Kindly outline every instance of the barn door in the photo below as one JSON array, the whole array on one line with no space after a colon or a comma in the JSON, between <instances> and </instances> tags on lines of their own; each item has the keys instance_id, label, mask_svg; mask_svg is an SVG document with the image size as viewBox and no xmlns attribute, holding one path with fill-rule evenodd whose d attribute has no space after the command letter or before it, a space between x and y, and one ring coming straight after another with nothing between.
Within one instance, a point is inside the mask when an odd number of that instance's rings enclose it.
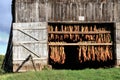
<instances>
[{"instance_id":1,"label":"barn door","mask_svg":"<svg viewBox=\"0 0 120 80\"><path fill-rule=\"evenodd\" d=\"M36 23L14 23L13 26L13 71L22 71L35 70L39 70L41 69L41 65L47 65L48 54L47 43L47 23L45 22L40 22Z\"/></svg>"}]
</instances>

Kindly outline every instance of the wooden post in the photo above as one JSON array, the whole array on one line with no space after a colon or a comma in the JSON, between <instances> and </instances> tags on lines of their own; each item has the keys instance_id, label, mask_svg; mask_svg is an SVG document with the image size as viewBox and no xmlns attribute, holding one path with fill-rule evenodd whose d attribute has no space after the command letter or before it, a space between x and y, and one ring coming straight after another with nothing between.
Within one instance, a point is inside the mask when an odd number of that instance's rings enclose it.
<instances>
[{"instance_id":1,"label":"wooden post","mask_svg":"<svg viewBox=\"0 0 120 80\"><path fill-rule=\"evenodd\" d=\"M46 22L48 22L48 12L49 14L48 9L48 0L46 0L45 3L45 8L46 18Z\"/></svg>"},{"instance_id":2,"label":"wooden post","mask_svg":"<svg viewBox=\"0 0 120 80\"><path fill-rule=\"evenodd\" d=\"M36 15L36 20L38 23L39 19L39 9L38 11L39 7L38 9L39 5L39 0L36 0L36 4L35 8L37 9L35 9Z\"/></svg>"},{"instance_id":3,"label":"wooden post","mask_svg":"<svg viewBox=\"0 0 120 80\"><path fill-rule=\"evenodd\" d=\"M115 34L116 33L115 41L116 45L115 44L116 48L116 61L117 59L116 64L118 66L120 66L120 23L116 23L115 27L116 26Z\"/></svg>"}]
</instances>

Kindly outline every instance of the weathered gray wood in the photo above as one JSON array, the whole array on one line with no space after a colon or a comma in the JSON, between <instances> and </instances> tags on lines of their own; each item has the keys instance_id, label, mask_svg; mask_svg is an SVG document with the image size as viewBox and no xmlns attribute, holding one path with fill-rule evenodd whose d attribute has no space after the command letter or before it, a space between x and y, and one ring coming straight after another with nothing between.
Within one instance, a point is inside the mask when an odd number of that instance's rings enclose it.
<instances>
[{"instance_id":1,"label":"weathered gray wood","mask_svg":"<svg viewBox=\"0 0 120 80\"><path fill-rule=\"evenodd\" d=\"M48 64L46 63L46 59L44 58L39 59L35 58L37 59L33 58L32 59L32 60L31 59L28 61L23 65L22 66L20 69L19 72L20 72L33 71L31 70L35 71L34 70L32 61L33 59L34 63L34 65L37 71L43 70L41 69L45 66L44 65ZM17 67L21 66L20 64L25 60L19 60L15 59L17 60L13 61L13 66L14 66L13 70L14 72L19 68ZM42 65L41 66L41 64L42 64Z\"/></svg>"},{"instance_id":2,"label":"weathered gray wood","mask_svg":"<svg viewBox=\"0 0 120 80\"><path fill-rule=\"evenodd\" d=\"M119 22L115 24L115 30L116 28L115 33L116 37L115 35L115 40L116 44L119 44L120 42L120 23Z\"/></svg>"},{"instance_id":3,"label":"weathered gray wood","mask_svg":"<svg viewBox=\"0 0 120 80\"><path fill-rule=\"evenodd\" d=\"M36 58L40 59L44 58L46 59L43 64L46 63L47 66L48 53L47 42L48 41L47 38L47 23L45 22L39 22L35 23L14 23L13 26L13 63L16 60L21 60L21 63L16 63L20 65L18 67L27 59L29 55L31 55L33 59L32 64L34 61L34 65L36 65L35 61L33 60ZM39 63L42 64L42 61ZM26 64L26 63L27 62L23 63ZM15 66L12 67L15 68Z\"/></svg>"},{"instance_id":4,"label":"weathered gray wood","mask_svg":"<svg viewBox=\"0 0 120 80\"><path fill-rule=\"evenodd\" d=\"M47 28L47 24L43 22L45 21L46 22L61 23L65 23L69 24L74 23L97 23L101 22L106 23L117 22L116 26L115 29L115 37L114 37L116 45L116 56L117 62L120 66L120 57L119 53L120 53L119 49L120 45L120 35L119 37L120 31L120 23L117 23L119 22L120 22L120 0L48 0L48 2L44 2L47 0L16 0L15 3L15 15L14 20L15 18L15 24L13 24L13 64L19 66L30 54L34 57L33 58L36 67L37 64L35 63L40 63L39 65L44 64L42 63L47 64L48 57L47 42L48 41L47 38L48 38L47 33L48 35ZM107 33L111 33L109 32L96 32L80 33L82 32L76 33L78 32L73 32L73 34L92 34ZM32 65L32 63L31 61L27 61L29 62L25 64L24 69L28 70L26 68L26 66L27 64ZM94 45L112 45L112 43L106 44L102 43L104 44L91 44ZM51 33L60 34L64 32L62 32L49 32ZM79 17L83 17L84 18L83 20L79 20ZM65 34L68 34L70 32L65 32ZM71 45L71 44L64 44L67 45ZM10 46L12 46L12 41L11 44ZM72 45L76 45L77 44L73 44ZM12 54L12 50L8 50L11 51ZM30 23L33 22L35 23ZM38 23L41 22L43 23ZM81 44L84 45L86 44ZM40 58L37 57L39 56Z\"/></svg>"},{"instance_id":5,"label":"weathered gray wood","mask_svg":"<svg viewBox=\"0 0 120 80\"><path fill-rule=\"evenodd\" d=\"M117 65L120 65L120 44L116 44L116 55L117 61Z\"/></svg>"},{"instance_id":6,"label":"weathered gray wood","mask_svg":"<svg viewBox=\"0 0 120 80\"><path fill-rule=\"evenodd\" d=\"M120 22L117 22L115 25L115 29L118 30L120 30Z\"/></svg>"},{"instance_id":7,"label":"weathered gray wood","mask_svg":"<svg viewBox=\"0 0 120 80\"><path fill-rule=\"evenodd\" d=\"M118 22L120 22L120 13L119 15L120 11L120 1L118 4Z\"/></svg>"},{"instance_id":8,"label":"weathered gray wood","mask_svg":"<svg viewBox=\"0 0 120 80\"><path fill-rule=\"evenodd\" d=\"M34 52L27 47L23 44L21 44L19 45L23 47L31 53L35 55L36 57L40 58L40 56L36 55L38 54ZM20 54L21 54L21 53L20 52ZM22 56L21 55L21 57L22 57Z\"/></svg>"},{"instance_id":9,"label":"weathered gray wood","mask_svg":"<svg viewBox=\"0 0 120 80\"><path fill-rule=\"evenodd\" d=\"M115 40L116 38L116 43L120 43L120 30L116 30L116 37Z\"/></svg>"},{"instance_id":10,"label":"weathered gray wood","mask_svg":"<svg viewBox=\"0 0 120 80\"><path fill-rule=\"evenodd\" d=\"M117 21L118 12L117 11L118 4L116 4L118 3L114 4L114 20Z\"/></svg>"},{"instance_id":11,"label":"weathered gray wood","mask_svg":"<svg viewBox=\"0 0 120 80\"><path fill-rule=\"evenodd\" d=\"M109 0L105 2L101 2L100 0L95 1L93 0L89 1L87 0L81 1L83 0L78 1L74 0L76 1L61 1L55 0L57 1L52 1L48 0L48 4L43 1L44 2L36 0L30 1L32 0L28 1L30 0L23 1L19 0L21 1L16 1L16 22L30 22L47 21L45 20L54 21L72 21L70 20L75 21L77 21L79 16L83 16L85 17L85 21L118 21L120 20L119 15L120 10L119 7L120 6L118 2L117 1L117 0L115 1ZM39 17L38 15L39 13ZM20 14L21 13L23 14ZM77 15L78 14L80 15Z\"/></svg>"},{"instance_id":12,"label":"weathered gray wood","mask_svg":"<svg viewBox=\"0 0 120 80\"><path fill-rule=\"evenodd\" d=\"M115 32L114 30L115 34L115 37L114 35L115 41L116 45L115 43L116 50L115 52L116 54L116 65L119 66L120 66L120 22L116 22L118 23L115 23Z\"/></svg>"}]
</instances>

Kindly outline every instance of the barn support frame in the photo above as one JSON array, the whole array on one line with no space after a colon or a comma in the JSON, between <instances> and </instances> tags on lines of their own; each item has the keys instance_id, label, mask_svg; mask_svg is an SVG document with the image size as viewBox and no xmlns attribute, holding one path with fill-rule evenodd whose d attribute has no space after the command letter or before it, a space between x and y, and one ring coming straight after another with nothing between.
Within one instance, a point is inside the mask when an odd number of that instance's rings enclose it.
<instances>
[{"instance_id":1,"label":"barn support frame","mask_svg":"<svg viewBox=\"0 0 120 80\"><path fill-rule=\"evenodd\" d=\"M120 66L120 22L116 23L115 27L116 25L115 30L115 46L116 50L115 48L116 52L116 66Z\"/></svg>"}]
</instances>

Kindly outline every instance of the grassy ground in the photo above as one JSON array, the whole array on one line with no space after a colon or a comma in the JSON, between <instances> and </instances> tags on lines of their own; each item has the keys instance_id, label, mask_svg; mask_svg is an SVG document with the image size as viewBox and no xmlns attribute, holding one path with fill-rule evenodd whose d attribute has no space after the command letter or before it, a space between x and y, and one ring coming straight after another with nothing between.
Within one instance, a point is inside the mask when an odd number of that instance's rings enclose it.
<instances>
[{"instance_id":1,"label":"grassy ground","mask_svg":"<svg viewBox=\"0 0 120 80\"><path fill-rule=\"evenodd\" d=\"M38 72L32 72L20 73L8 74L2 75L0 76L0 80L120 80L120 68L110 68L108 69L92 69L76 70L45 70Z\"/></svg>"},{"instance_id":2,"label":"grassy ground","mask_svg":"<svg viewBox=\"0 0 120 80\"><path fill-rule=\"evenodd\" d=\"M120 80L120 68L112 68L104 69L100 68L102 69L92 69L76 70L45 70L38 72L34 72L18 73L4 74L0 74L0 80ZM2 62L4 58L4 56L0 56L0 67L2 63Z\"/></svg>"}]
</instances>

